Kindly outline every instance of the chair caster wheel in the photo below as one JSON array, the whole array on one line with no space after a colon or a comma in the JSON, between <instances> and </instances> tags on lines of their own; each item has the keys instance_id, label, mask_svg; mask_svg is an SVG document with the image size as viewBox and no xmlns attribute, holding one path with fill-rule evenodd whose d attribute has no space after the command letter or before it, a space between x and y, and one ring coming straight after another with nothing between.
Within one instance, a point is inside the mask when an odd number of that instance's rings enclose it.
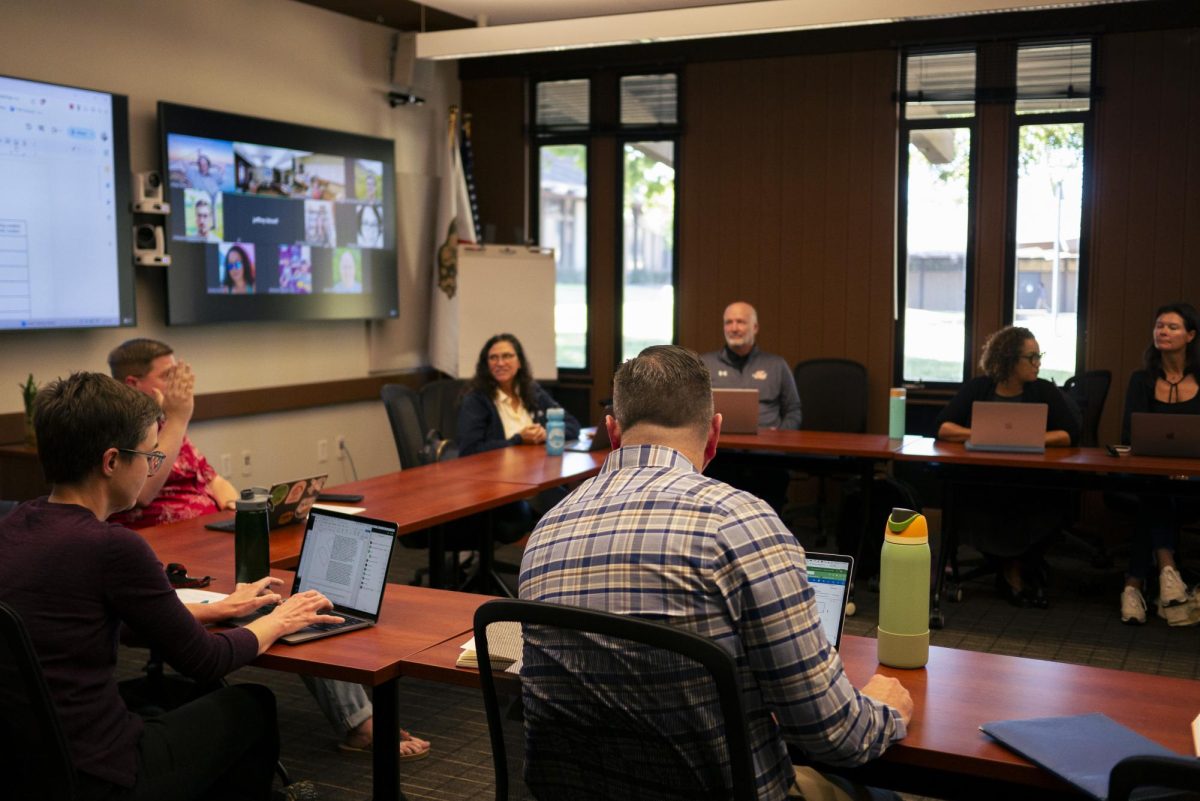
<instances>
[{"instance_id":1,"label":"chair caster wheel","mask_svg":"<svg viewBox=\"0 0 1200 801\"><path fill-rule=\"evenodd\" d=\"M853 601L849 601L846 606L845 611L846 616L854 616L856 612L856 605Z\"/></svg>"},{"instance_id":2,"label":"chair caster wheel","mask_svg":"<svg viewBox=\"0 0 1200 801\"><path fill-rule=\"evenodd\" d=\"M944 614L939 610L931 612L929 622L930 628L939 630L944 628Z\"/></svg>"}]
</instances>

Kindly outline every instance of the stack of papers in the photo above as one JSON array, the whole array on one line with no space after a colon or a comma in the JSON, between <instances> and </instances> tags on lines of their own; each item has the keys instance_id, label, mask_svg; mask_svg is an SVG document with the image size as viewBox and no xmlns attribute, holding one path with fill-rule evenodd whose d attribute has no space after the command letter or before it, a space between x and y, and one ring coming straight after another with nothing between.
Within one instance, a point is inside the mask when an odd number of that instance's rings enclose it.
<instances>
[{"instance_id":1,"label":"stack of papers","mask_svg":"<svg viewBox=\"0 0 1200 801\"><path fill-rule=\"evenodd\" d=\"M517 622L507 621L490 624L488 628L486 648L494 669L503 669L509 673L519 674L523 646L521 624ZM479 668L476 641L473 637L460 647L462 652L456 661L457 667Z\"/></svg>"}]
</instances>

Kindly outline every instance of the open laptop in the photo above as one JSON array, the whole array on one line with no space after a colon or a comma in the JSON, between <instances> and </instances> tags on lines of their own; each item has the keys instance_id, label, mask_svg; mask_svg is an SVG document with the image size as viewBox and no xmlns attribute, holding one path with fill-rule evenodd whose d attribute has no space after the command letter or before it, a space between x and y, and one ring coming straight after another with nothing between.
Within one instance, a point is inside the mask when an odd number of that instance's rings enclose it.
<instances>
[{"instance_id":1,"label":"open laptop","mask_svg":"<svg viewBox=\"0 0 1200 801\"><path fill-rule=\"evenodd\" d=\"M839 648L844 625L846 607L848 603L853 576L853 558L847 555L811 552L806 552L808 582L814 591L817 610L828 642Z\"/></svg>"},{"instance_id":2,"label":"open laptop","mask_svg":"<svg viewBox=\"0 0 1200 801\"><path fill-rule=\"evenodd\" d=\"M757 434L759 417L759 393L757 389L742 389L714 388L712 392L715 413L721 414L723 418L721 429L723 433L736 434Z\"/></svg>"},{"instance_id":3,"label":"open laptop","mask_svg":"<svg viewBox=\"0 0 1200 801\"><path fill-rule=\"evenodd\" d=\"M569 442L564 446L564 450L580 452L585 452L599 450L611 450L611 444L606 425L606 417L614 414L612 407L608 401L602 403L603 409L597 425L594 429L585 428L581 430L578 439Z\"/></svg>"},{"instance_id":4,"label":"open laptop","mask_svg":"<svg viewBox=\"0 0 1200 801\"><path fill-rule=\"evenodd\" d=\"M1200 457L1200 415L1164 413L1132 413L1131 418L1131 447L1134 455L1145 456L1195 458Z\"/></svg>"},{"instance_id":5,"label":"open laptop","mask_svg":"<svg viewBox=\"0 0 1200 801\"><path fill-rule=\"evenodd\" d=\"M997 402L975 401L972 406L971 436L965 443L966 449L974 451L1029 453L1044 453L1048 405L1043 403Z\"/></svg>"},{"instance_id":6,"label":"open laptop","mask_svg":"<svg viewBox=\"0 0 1200 801\"><path fill-rule=\"evenodd\" d=\"M387 571L397 537L397 523L315 508L308 517L292 594L314 589L324 594L335 605L329 613L343 618L343 622L336 624L315 624L280 638L286 644L294 645L372 626L378 622L386 584ZM226 622L233 625L244 625L272 610L265 606L252 615Z\"/></svg>"},{"instance_id":7,"label":"open laptop","mask_svg":"<svg viewBox=\"0 0 1200 801\"><path fill-rule=\"evenodd\" d=\"M268 525L270 529L301 522L307 517L312 506L327 480L328 475L322 475L282 482L273 485L269 492ZM235 531L235 520L229 519L206 524L206 529L231 532Z\"/></svg>"}]
</instances>

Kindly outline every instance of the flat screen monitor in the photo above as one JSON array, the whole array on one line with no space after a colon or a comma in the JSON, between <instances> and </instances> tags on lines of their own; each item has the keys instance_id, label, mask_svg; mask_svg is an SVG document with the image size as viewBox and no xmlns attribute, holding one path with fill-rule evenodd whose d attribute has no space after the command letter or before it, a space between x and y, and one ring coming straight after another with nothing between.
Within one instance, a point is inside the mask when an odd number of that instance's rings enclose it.
<instances>
[{"instance_id":1,"label":"flat screen monitor","mask_svg":"<svg viewBox=\"0 0 1200 801\"><path fill-rule=\"evenodd\" d=\"M380 319L398 317L394 143L389 140L160 102L159 113L164 172L171 211L166 228L171 263L167 270L167 318L170 325L249 321Z\"/></svg>"},{"instance_id":2,"label":"flat screen monitor","mask_svg":"<svg viewBox=\"0 0 1200 801\"><path fill-rule=\"evenodd\" d=\"M132 223L129 180L128 107L126 96L0 75L0 330L118 327L135 325L134 274L130 245Z\"/></svg>"}]
</instances>

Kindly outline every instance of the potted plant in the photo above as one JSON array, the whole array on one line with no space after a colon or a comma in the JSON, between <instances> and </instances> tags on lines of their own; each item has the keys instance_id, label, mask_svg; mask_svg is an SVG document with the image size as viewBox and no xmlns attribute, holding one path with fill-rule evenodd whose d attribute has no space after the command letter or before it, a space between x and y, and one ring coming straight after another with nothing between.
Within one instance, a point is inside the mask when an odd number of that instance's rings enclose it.
<instances>
[{"instance_id":1,"label":"potted plant","mask_svg":"<svg viewBox=\"0 0 1200 801\"><path fill-rule=\"evenodd\" d=\"M25 425L25 441L31 447L36 447L36 437L33 420L34 403L38 390L38 385L30 373L26 382L18 385L21 390L24 405Z\"/></svg>"}]
</instances>

